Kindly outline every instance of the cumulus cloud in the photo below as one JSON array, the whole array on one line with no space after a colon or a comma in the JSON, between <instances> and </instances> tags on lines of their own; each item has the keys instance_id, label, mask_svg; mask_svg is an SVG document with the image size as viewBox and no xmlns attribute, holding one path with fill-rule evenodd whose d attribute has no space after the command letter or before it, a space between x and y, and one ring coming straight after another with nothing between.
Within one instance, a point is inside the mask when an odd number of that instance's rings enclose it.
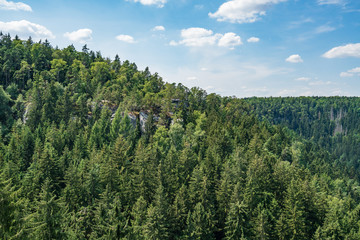
<instances>
[{"instance_id":1,"label":"cumulus cloud","mask_svg":"<svg viewBox=\"0 0 360 240\"><path fill-rule=\"evenodd\" d=\"M37 40L42 39L50 39L55 38L55 37L50 30L43 26L35 23L30 22L26 20L22 20L20 21L0 22L0 30L4 33L9 33L12 35L17 35L21 38L28 38L30 35L33 39Z\"/></svg>"},{"instance_id":2,"label":"cumulus cloud","mask_svg":"<svg viewBox=\"0 0 360 240\"><path fill-rule=\"evenodd\" d=\"M356 67L358 68L354 68L348 71L351 73L356 73L360 74L360 67Z\"/></svg>"},{"instance_id":3,"label":"cumulus cloud","mask_svg":"<svg viewBox=\"0 0 360 240\"><path fill-rule=\"evenodd\" d=\"M241 37L232 32L230 32L223 34L215 33L211 30L206 29L202 28L189 28L181 30L181 36L182 40L178 42L172 40L170 43L171 46L184 45L190 47L195 47L212 46L216 45L222 47L226 47L232 49L237 46L242 44Z\"/></svg>"},{"instance_id":4,"label":"cumulus cloud","mask_svg":"<svg viewBox=\"0 0 360 240\"><path fill-rule=\"evenodd\" d=\"M256 37L252 37L248 39L247 38L247 42L252 43L256 43L260 41L260 39Z\"/></svg>"},{"instance_id":5,"label":"cumulus cloud","mask_svg":"<svg viewBox=\"0 0 360 240\"><path fill-rule=\"evenodd\" d=\"M200 47L208 45L215 45L216 43L222 36L221 34L214 34L213 31L202 28L189 28L187 29L183 29L181 32L181 37L184 39L179 42L179 43L187 46L196 47Z\"/></svg>"},{"instance_id":6,"label":"cumulus cloud","mask_svg":"<svg viewBox=\"0 0 360 240\"><path fill-rule=\"evenodd\" d=\"M171 40L169 44L171 46L178 46L179 44L179 43L173 40Z\"/></svg>"},{"instance_id":7,"label":"cumulus cloud","mask_svg":"<svg viewBox=\"0 0 360 240\"><path fill-rule=\"evenodd\" d=\"M155 5L160 8L164 7L165 3L166 5L167 0L126 0L128 1L139 2L144 5Z\"/></svg>"},{"instance_id":8,"label":"cumulus cloud","mask_svg":"<svg viewBox=\"0 0 360 240\"><path fill-rule=\"evenodd\" d=\"M117 40L122 41L128 43L135 43L135 41L133 37L129 35L118 35L116 38Z\"/></svg>"},{"instance_id":9,"label":"cumulus cloud","mask_svg":"<svg viewBox=\"0 0 360 240\"><path fill-rule=\"evenodd\" d=\"M256 21L260 19L260 17L266 14L266 10L270 5L277 4L281 2L285 2L287 0L231 0L223 3L215 13L209 13L210 18L215 18L219 21L226 21L234 23L251 23Z\"/></svg>"},{"instance_id":10,"label":"cumulus cloud","mask_svg":"<svg viewBox=\"0 0 360 240\"><path fill-rule=\"evenodd\" d=\"M353 73L345 72L341 72L340 75L340 77L352 77L355 75Z\"/></svg>"},{"instance_id":11,"label":"cumulus cloud","mask_svg":"<svg viewBox=\"0 0 360 240\"><path fill-rule=\"evenodd\" d=\"M88 41L92 40L92 30L90 29L79 29L79 30L71 32L67 32L63 35L67 38L72 41L81 43L85 43Z\"/></svg>"},{"instance_id":12,"label":"cumulus cloud","mask_svg":"<svg viewBox=\"0 0 360 240\"><path fill-rule=\"evenodd\" d=\"M11 10L20 11L18 10L27 11L32 11L32 8L28 5L24 3L20 2L15 2L3 0L0 0L0 9L5 10Z\"/></svg>"},{"instance_id":13,"label":"cumulus cloud","mask_svg":"<svg viewBox=\"0 0 360 240\"><path fill-rule=\"evenodd\" d=\"M295 63L299 63L303 62L303 60L300 55L296 54L289 56L286 60L286 62Z\"/></svg>"},{"instance_id":14,"label":"cumulus cloud","mask_svg":"<svg viewBox=\"0 0 360 240\"><path fill-rule=\"evenodd\" d=\"M224 34L220 39L218 43L218 46L225 47L227 47L231 49L234 49L234 47L242 44L241 37L236 35L235 33L231 32Z\"/></svg>"},{"instance_id":15,"label":"cumulus cloud","mask_svg":"<svg viewBox=\"0 0 360 240\"><path fill-rule=\"evenodd\" d=\"M311 78L307 77L300 77L294 80L299 81L305 81L306 82L311 80Z\"/></svg>"},{"instance_id":16,"label":"cumulus cloud","mask_svg":"<svg viewBox=\"0 0 360 240\"><path fill-rule=\"evenodd\" d=\"M163 26L156 26L151 30L154 31L165 31L165 27Z\"/></svg>"},{"instance_id":17,"label":"cumulus cloud","mask_svg":"<svg viewBox=\"0 0 360 240\"><path fill-rule=\"evenodd\" d=\"M351 77L356 76L354 75L360 76L360 67L355 67L357 68L354 68L345 72L340 73L340 77Z\"/></svg>"},{"instance_id":18,"label":"cumulus cloud","mask_svg":"<svg viewBox=\"0 0 360 240\"><path fill-rule=\"evenodd\" d=\"M323 57L328 58L336 58L355 57L360 58L360 43L355 43L357 44L349 44L342 46L340 46L333 48L324 54L323 53Z\"/></svg>"}]
</instances>

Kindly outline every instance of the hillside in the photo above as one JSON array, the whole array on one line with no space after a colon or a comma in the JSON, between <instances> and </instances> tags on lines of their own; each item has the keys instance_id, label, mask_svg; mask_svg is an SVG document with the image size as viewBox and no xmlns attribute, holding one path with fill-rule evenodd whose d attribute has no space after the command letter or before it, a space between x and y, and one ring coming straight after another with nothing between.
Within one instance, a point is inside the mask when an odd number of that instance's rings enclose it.
<instances>
[{"instance_id":1,"label":"hillside","mask_svg":"<svg viewBox=\"0 0 360 240\"><path fill-rule=\"evenodd\" d=\"M360 126L359 122L360 114L360 98L356 97L300 97L298 98L251 98L246 100L253 108L253 112L260 119L265 119L270 123L287 127L306 139L316 143L334 155L336 165L343 169L342 174L347 173L351 178L355 178L358 182L360 179L359 171L360 149Z\"/></svg>"},{"instance_id":2,"label":"hillside","mask_svg":"<svg viewBox=\"0 0 360 240\"><path fill-rule=\"evenodd\" d=\"M358 135L357 99L338 98L335 103L346 102L348 107L336 106L333 98L267 99L240 99L210 94L199 88L188 88L180 84L165 83L157 73L151 74L148 68L141 72L134 63L123 61L116 55L114 60L103 58L99 52L90 51L85 45L81 53L72 46L63 49L53 48L48 41L35 43L30 39L25 41L1 34L0 45L0 210L0 238L5 239L360 239L360 200L359 175L337 163L351 161L357 157L355 151L348 159L340 158L337 151L332 151L329 145L334 140ZM303 101L325 104L330 111L315 109ZM280 107L274 103L286 101L284 112L276 112ZM357 148L343 140L338 140L351 149ZM317 125L303 123L313 118ZM303 111L307 118L296 115Z\"/></svg>"}]
</instances>

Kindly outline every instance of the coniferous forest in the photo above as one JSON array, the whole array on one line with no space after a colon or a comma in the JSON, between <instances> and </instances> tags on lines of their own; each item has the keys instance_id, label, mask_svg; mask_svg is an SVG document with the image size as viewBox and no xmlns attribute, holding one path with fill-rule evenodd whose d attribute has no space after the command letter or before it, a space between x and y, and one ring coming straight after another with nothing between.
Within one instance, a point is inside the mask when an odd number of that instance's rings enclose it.
<instances>
[{"instance_id":1,"label":"coniferous forest","mask_svg":"<svg viewBox=\"0 0 360 240\"><path fill-rule=\"evenodd\" d=\"M52 46L48 41L37 42L0 35L0 239L248 239L360 239L360 98L340 97L257 98L242 99L209 94L199 88L188 88L180 84L165 83L157 73L151 74L148 68L140 71L135 64L117 57L112 60L102 57L101 52L93 52L85 46L79 52L72 46L62 49Z\"/></svg>"}]
</instances>

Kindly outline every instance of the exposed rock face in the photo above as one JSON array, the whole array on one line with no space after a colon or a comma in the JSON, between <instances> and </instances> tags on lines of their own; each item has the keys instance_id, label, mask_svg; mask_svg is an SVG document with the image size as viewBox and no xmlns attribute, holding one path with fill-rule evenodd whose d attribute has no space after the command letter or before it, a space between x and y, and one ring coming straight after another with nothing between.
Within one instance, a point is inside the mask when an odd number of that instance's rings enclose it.
<instances>
[{"instance_id":1,"label":"exposed rock face","mask_svg":"<svg viewBox=\"0 0 360 240\"><path fill-rule=\"evenodd\" d=\"M147 122L149 118L149 115L147 111L141 111L139 114L139 118L141 129L141 130L144 134L146 132L146 128L145 127ZM158 116L154 115L151 117L153 117L153 121L157 123L158 121L159 123L160 118Z\"/></svg>"},{"instance_id":2,"label":"exposed rock face","mask_svg":"<svg viewBox=\"0 0 360 240\"><path fill-rule=\"evenodd\" d=\"M29 104L26 104L25 109L23 116L23 123L25 124L27 122L28 118L28 114L31 108L31 103L27 103Z\"/></svg>"},{"instance_id":3,"label":"exposed rock face","mask_svg":"<svg viewBox=\"0 0 360 240\"><path fill-rule=\"evenodd\" d=\"M141 111L139 115L139 116L141 131L143 132L147 131L145 129L145 126L149 116L148 115L146 112L142 111Z\"/></svg>"},{"instance_id":4,"label":"exposed rock face","mask_svg":"<svg viewBox=\"0 0 360 240\"><path fill-rule=\"evenodd\" d=\"M129 117L129 118L133 127L135 128L136 126L136 122L137 118L135 114L131 112L126 115Z\"/></svg>"},{"instance_id":5,"label":"exposed rock face","mask_svg":"<svg viewBox=\"0 0 360 240\"><path fill-rule=\"evenodd\" d=\"M133 127L136 128L137 120L139 120L141 131L144 134L146 130L145 127L149 117L149 112L145 110L138 112L128 112L127 115L124 111L122 114L123 118L126 114L129 118ZM119 107L106 100L103 100L98 103L94 102L92 102L87 106L90 108L90 112L88 112L88 119L91 119L94 111L95 111L97 107L100 109L107 108L111 111L112 115L111 113L110 121L112 121L115 117L116 112L118 108ZM31 110L31 103L27 103L25 107L25 110L23 116L23 120L24 124L27 122L28 118L29 111ZM172 104L176 105L176 107L179 105L180 101L179 99L172 99ZM153 119L155 123L159 123L160 117L156 115L153 115ZM172 124L174 122L174 118L173 120L172 117L174 113L169 111L168 115L171 120ZM73 120L76 117L72 117ZM179 121L179 119L176 120Z\"/></svg>"},{"instance_id":6,"label":"exposed rock face","mask_svg":"<svg viewBox=\"0 0 360 240\"><path fill-rule=\"evenodd\" d=\"M333 135L340 134L344 134L345 132L345 131L341 122L341 121L346 115L346 111L345 113L341 107L340 111L336 114L336 118L335 116L333 107L332 109L331 107L330 116L330 120L335 122L335 127Z\"/></svg>"}]
</instances>

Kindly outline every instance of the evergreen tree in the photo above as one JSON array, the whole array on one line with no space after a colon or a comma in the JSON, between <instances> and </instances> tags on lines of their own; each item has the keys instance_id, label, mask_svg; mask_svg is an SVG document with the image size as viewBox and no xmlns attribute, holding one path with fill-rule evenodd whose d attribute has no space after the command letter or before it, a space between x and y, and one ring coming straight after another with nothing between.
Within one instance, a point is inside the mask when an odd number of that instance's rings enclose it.
<instances>
[{"instance_id":1,"label":"evergreen tree","mask_svg":"<svg viewBox=\"0 0 360 240\"><path fill-rule=\"evenodd\" d=\"M156 191L153 203L149 207L147 211L146 222L143 229L145 239L169 239L169 224L170 220L169 211L169 205L167 201L167 197L164 191L162 184L160 184Z\"/></svg>"},{"instance_id":2,"label":"evergreen tree","mask_svg":"<svg viewBox=\"0 0 360 240\"><path fill-rule=\"evenodd\" d=\"M204 207L199 201L194 208L193 212L189 212L187 220L187 233L186 238L189 239L194 239L198 240L203 239L210 239L208 240L215 239L215 237L213 231L214 224L212 220L211 214L207 209L206 211Z\"/></svg>"},{"instance_id":3,"label":"evergreen tree","mask_svg":"<svg viewBox=\"0 0 360 240\"><path fill-rule=\"evenodd\" d=\"M29 237L35 239L62 239L64 236L61 230L61 221L62 217L60 209L61 207L58 202L59 202L53 194L52 191L51 181L48 178L44 181L41 192L35 206L35 212L31 214L26 217L26 224L28 228L25 231L29 233Z\"/></svg>"},{"instance_id":4,"label":"evergreen tree","mask_svg":"<svg viewBox=\"0 0 360 240\"><path fill-rule=\"evenodd\" d=\"M139 198L134 205L131 213L132 219L131 224L132 232L131 236L135 239L146 239L144 238L143 229L146 221L147 207L147 203L142 195Z\"/></svg>"}]
</instances>

